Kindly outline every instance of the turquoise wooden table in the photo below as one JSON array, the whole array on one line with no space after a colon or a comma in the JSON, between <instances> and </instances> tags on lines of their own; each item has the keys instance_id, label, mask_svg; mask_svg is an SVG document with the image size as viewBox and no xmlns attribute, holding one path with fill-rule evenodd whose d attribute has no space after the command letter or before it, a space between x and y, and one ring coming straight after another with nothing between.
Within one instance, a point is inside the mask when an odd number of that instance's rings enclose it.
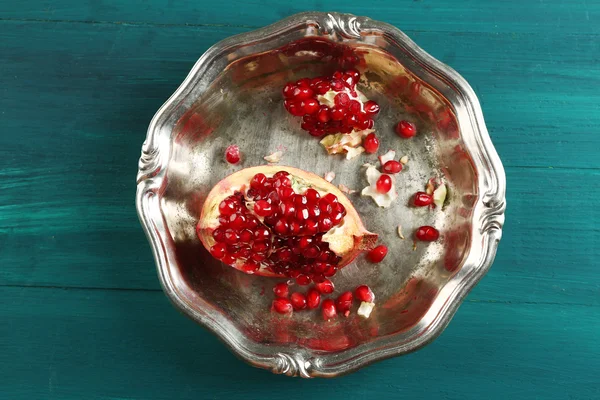
<instances>
[{"instance_id":1,"label":"turquoise wooden table","mask_svg":"<svg viewBox=\"0 0 600 400\"><path fill-rule=\"evenodd\" d=\"M600 240L598 201L600 194L600 2L591 0L500 1L450 0L393 1L389 0L352 1L310 0L286 4L275 0L252 3L236 0L206 1L137 0L32 0L24 2L0 1L0 379L0 399L280 399L284 398L537 399L600 399ZM152 115L180 83L199 56L213 43L230 35L251 30L305 9L351 12L389 22L401 28L429 53L458 70L471 84L481 100L490 133L506 169L508 188L506 226L495 264L459 310L446 331L430 346L407 356L384 361L336 380L295 380L250 367L235 358L216 338L177 312L161 293L148 243L141 230L134 208L135 177L141 144Z\"/></svg>"}]
</instances>

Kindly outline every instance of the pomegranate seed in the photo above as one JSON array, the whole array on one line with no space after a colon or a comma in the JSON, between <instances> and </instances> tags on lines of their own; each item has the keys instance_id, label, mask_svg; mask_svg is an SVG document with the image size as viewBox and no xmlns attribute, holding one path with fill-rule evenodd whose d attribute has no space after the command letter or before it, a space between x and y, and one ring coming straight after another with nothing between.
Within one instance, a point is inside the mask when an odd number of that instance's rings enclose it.
<instances>
[{"instance_id":1,"label":"pomegranate seed","mask_svg":"<svg viewBox=\"0 0 600 400\"><path fill-rule=\"evenodd\" d=\"M319 110L319 103L317 100L313 99L308 99L304 101L303 100L302 106L304 110L305 113L311 115L315 113Z\"/></svg>"},{"instance_id":2,"label":"pomegranate seed","mask_svg":"<svg viewBox=\"0 0 600 400\"><path fill-rule=\"evenodd\" d=\"M258 189L262 189L262 188L267 179L265 175L261 173L258 173L251 179L250 184L251 188Z\"/></svg>"},{"instance_id":3,"label":"pomegranate seed","mask_svg":"<svg viewBox=\"0 0 600 400\"><path fill-rule=\"evenodd\" d=\"M417 229L415 235L418 240L425 241L434 241L438 239L439 237L439 231L433 227L429 226L422 226Z\"/></svg>"},{"instance_id":4,"label":"pomegranate seed","mask_svg":"<svg viewBox=\"0 0 600 400\"><path fill-rule=\"evenodd\" d=\"M322 105L319 109L316 117L319 122L323 123L327 123L331 119L329 107Z\"/></svg>"},{"instance_id":5,"label":"pomegranate seed","mask_svg":"<svg viewBox=\"0 0 600 400\"><path fill-rule=\"evenodd\" d=\"M302 310L306 308L307 306L307 299L305 295L301 293L296 292L291 294L290 300L294 310Z\"/></svg>"},{"instance_id":6,"label":"pomegranate seed","mask_svg":"<svg viewBox=\"0 0 600 400\"><path fill-rule=\"evenodd\" d=\"M296 85L300 87L310 87L311 80L308 78L302 78L296 82Z\"/></svg>"},{"instance_id":7,"label":"pomegranate seed","mask_svg":"<svg viewBox=\"0 0 600 400\"><path fill-rule=\"evenodd\" d=\"M324 320L329 320L337 315L336 307L334 301L330 299L327 299L323 301L322 306L322 313Z\"/></svg>"},{"instance_id":8,"label":"pomegranate seed","mask_svg":"<svg viewBox=\"0 0 600 400\"><path fill-rule=\"evenodd\" d=\"M244 264L242 266L242 270L248 274L252 274L259 270L260 266L256 261L250 260L246 260Z\"/></svg>"},{"instance_id":9,"label":"pomegranate seed","mask_svg":"<svg viewBox=\"0 0 600 400\"><path fill-rule=\"evenodd\" d=\"M402 164L399 162L394 160L390 160L385 163L383 167L383 171L390 174L394 174L400 172L402 169Z\"/></svg>"},{"instance_id":10,"label":"pomegranate seed","mask_svg":"<svg viewBox=\"0 0 600 400\"><path fill-rule=\"evenodd\" d=\"M406 138L410 138L416 135L416 127L414 123L404 120L402 121L401 121L397 124L395 129L397 134L402 137Z\"/></svg>"},{"instance_id":11,"label":"pomegranate seed","mask_svg":"<svg viewBox=\"0 0 600 400\"><path fill-rule=\"evenodd\" d=\"M373 249L368 253L368 257L370 261L374 263L378 263L382 261L386 256L388 251L387 247L384 245L379 245Z\"/></svg>"},{"instance_id":12,"label":"pomegranate seed","mask_svg":"<svg viewBox=\"0 0 600 400\"><path fill-rule=\"evenodd\" d=\"M343 120L346 114L346 112L343 107L335 106L331 109L330 113L331 119L335 121L339 121Z\"/></svg>"},{"instance_id":13,"label":"pomegranate seed","mask_svg":"<svg viewBox=\"0 0 600 400\"><path fill-rule=\"evenodd\" d=\"M308 275L300 274L296 279L296 283L303 286L310 284L311 280L309 276Z\"/></svg>"},{"instance_id":14,"label":"pomegranate seed","mask_svg":"<svg viewBox=\"0 0 600 400\"><path fill-rule=\"evenodd\" d=\"M307 304L308 308L313 309L317 308L319 306L321 298L320 293L315 289L310 289L307 294Z\"/></svg>"},{"instance_id":15,"label":"pomegranate seed","mask_svg":"<svg viewBox=\"0 0 600 400\"><path fill-rule=\"evenodd\" d=\"M287 100L283 103L285 104L287 109L290 113L291 114L295 116L303 116L305 113L300 101L288 100Z\"/></svg>"},{"instance_id":16,"label":"pomegranate seed","mask_svg":"<svg viewBox=\"0 0 600 400\"><path fill-rule=\"evenodd\" d=\"M364 139L363 143L363 147L364 147L366 152L369 153L374 153L378 150L379 146L379 141L375 134L371 133Z\"/></svg>"},{"instance_id":17,"label":"pomegranate seed","mask_svg":"<svg viewBox=\"0 0 600 400\"><path fill-rule=\"evenodd\" d=\"M240 151L238 146L236 145L231 145L226 148L225 154L225 158L228 163L233 164L237 164L240 160Z\"/></svg>"},{"instance_id":18,"label":"pomegranate seed","mask_svg":"<svg viewBox=\"0 0 600 400\"><path fill-rule=\"evenodd\" d=\"M324 217L319 219L319 230L321 230L323 232L329 231L333 226L333 224L332 220L328 217Z\"/></svg>"},{"instance_id":19,"label":"pomegranate seed","mask_svg":"<svg viewBox=\"0 0 600 400\"><path fill-rule=\"evenodd\" d=\"M272 309L276 312L280 314L291 314L293 310L293 308L292 304L289 299L282 298L278 298L272 301Z\"/></svg>"},{"instance_id":20,"label":"pomegranate seed","mask_svg":"<svg viewBox=\"0 0 600 400\"><path fill-rule=\"evenodd\" d=\"M342 91L345 87L345 85L343 81L339 79L335 79L331 81L331 89L335 91Z\"/></svg>"},{"instance_id":21,"label":"pomegranate seed","mask_svg":"<svg viewBox=\"0 0 600 400\"><path fill-rule=\"evenodd\" d=\"M240 207L238 203L234 199L230 198L225 198L219 205L219 211L221 215L227 216L232 214L236 212Z\"/></svg>"},{"instance_id":22,"label":"pomegranate seed","mask_svg":"<svg viewBox=\"0 0 600 400\"><path fill-rule=\"evenodd\" d=\"M314 204L320 197L319 192L314 189L310 188L306 190L307 191L303 194L305 195L307 199L309 204Z\"/></svg>"},{"instance_id":23,"label":"pomegranate seed","mask_svg":"<svg viewBox=\"0 0 600 400\"><path fill-rule=\"evenodd\" d=\"M265 217L271 215L273 211L272 206L268 201L264 200L258 200L254 205L254 210L256 214L262 217Z\"/></svg>"},{"instance_id":24,"label":"pomegranate seed","mask_svg":"<svg viewBox=\"0 0 600 400\"><path fill-rule=\"evenodd\" d=\"M375 297L371 289L366 285L361 285L355 289L355 295L358 300L363 302L367 302L371 303L374 302Z\"/></svg>"},{"instance_id":25,"label":"pomegranate seed","mask_svg":"<svg viewBox=\"0 0 600 400\"><path fill-rule=\"evenodd\" d=\"M313 91L307 86L299 86L294 89L292 96L295 100L305 100L311 98L313 95Z\"/></svg>"},{"instance_id":26,"label":"pomegranate seed","mask_svg":"<svg viewBox=\"0 0 600 400\"><path fill-rule=\"evenodd\" d=\"M230 244L236 244L239 240L239 236L236 232L231 229L227 229L224 234L224 239L225 243Z\"/></svg>"},{"instance_id":27,"label":"pomegranate seed","mask_svg":"<svg viewBox=\"0 0 600 400\"><path fill-rule=\"evenodd\" d=\"M380 110L380 109L379 105L375 102L371 100L368 100L364 105L364 109L365 113L369 116L373 116L377 114Z\"/></svg>"},{"instance_id":28,"label":"pomegranate seed","mask_svg":"<svg viewBox=\"0 0 600 400\"><path fill-rule=\"evenodd\" d=\"M348 127L354 127L358 124L358 120L355 114L347 114L344 118L344 125L346 125Z\"/></svg>"},{"instance_id":29,"label":"pomegranate seed","mask_svg":"<svg viewBox=\"0 0 600 400\"><path fill-rule=\"evenodd\" d=\"M345 70L345 73L353 78L354 82L358 82L360 79L360 73L356 70L352 68Z\"/></svg>"},{"instance_id":30,"label":"pomegranate seed","mask_svg":"<svg viewBox=\"0 0 600 400\"><path fill-rule=\"evenodd\" d=\"M287 298L289 294L289 287L287 283L282 282L277 284L273 287L273 291L276 297L283 298Z\"/></svg>"},{"instance_id":31,"label":"pomegranate seed","mask_svg":"<svg viewBox=\"0 0 600 400\"><path fill-rule=\"evenodd\" d=\"M318 291L323 294L328 294L333 293L334 289L334 285L333 284L329 279L326 279L321 282L316 284L315 286Z\"/></svg>"},{"instance_id":32,"label":"pomegranate seed","mask_svg":"<svg viewBox=\"0 0 600 400\"><path fill-rule=\"evenodd\" d=\"M413 204L418 207L421 207L431 205L433 201L433 197L425 192L417 192L414 196L413 200Z\"/></svg>"},{"instance_id":33,"label":"pomegranate seed","mask_svg":"<svg viewBox=\"0 0 600 400\"><path fill-rule=\"evenodd\" d=\"M210 252L212 256L218 259L220 259L224 257L226 252L226 245L222 243L217 243L211 247Z\"/></svg>"},{"instance_id":34,"label":"pomegranate seed","mask_svg":"<svg viewBox=\"0 0 600 400\"><path fill-rule=\"evenodd\" d=\"M319 94L323 95L328 92L331 88L331 86L329 82L326 82L325 81L318 83L315 87L315 91Z\"/></svg>"},{"instance_id":35,"label":"pomegranate seed","mask_svg":"<svg viewBox=\"0 0 600 400\"><path fill-rule=\"evenodd\" d=\"M214 230L212 235L216 242L223 242L225 241L224 236L225 231L221 228L218 228Z\"/></svg>"},{"instance_id":36,"label":"pomegranate seed","mask_svg":"<svg viewBox=\"0 0 600 400\"><path fill-rule=\"evenodd\" d=\"M383 174L378 178L378 179L376 183L376 190L380 193L384 194L389 192L391 190L392 184L392 180L389 175Z\"/></svg>"},{"instance_id":37,"label":"pomegranate seed","mask_svg":"<svg viewBox=\"0 0 600 400\"><path fill-rule=\"evenodd\" d=\"M285 220L283 219L279 219L276 223L274 227L274 230L279 234L284 235L288 233L289 227L289 223Z\"/></svg>"},{"instance_id":38,"label":"pomegranate seed","mask_svg":"<svg viewBox=\"0 0 600 400\"><path fill-rule=\"evenodd\" d=\"M329 265L327 269L323 272L323 275L327 277L331 277L334 276L337 271L337 267L336 267L333 265Z\"/></svg>"},{"instance_id":39,"label":"pomegranate seed","mask_svg":"<svg viewBox=\"0 0 600 400\"><path fill-rule=\"evenodd\" d=\"M240 241L243 243L248 243L252 240L254 236L253 232L248 229L244 229L244 230L240 232Z\"/></svg>"},{"instance_id":40,"label":"pomegranate seed","mask_svg":"<svg viewBox=\"0 0 600 400\"><path fill-rule=\"evenodd\" d=\"M232 265L235 263L236 259L231 255L225 255L222 259L221 261L226 264L228 265Z\"/></svg>"},{"instance_id":41,"label":"pomegranate seed","mask_svg":"<svg viewBox=\"0 0 600 400\"><path fill-rule=\"evenodd\" d=\"M347 93L341 92L343 93L338 93L334 98L334 102L336 106L339 106L343 108L347 108L350 104L350 98Z\"/></svg>"},{"instance_id":42,"label":"pomegranate seed","mask_svg":"<svg viewBox=\"0 0 600 400\"><path fill-rule=\"evenodd\" d=\"M284 87L283 90L283 94L285 98L291 98L296 87L295 85L291 83L287 83Z\"/></svg>"},{"instance_id":43,"label":"pomegranate seed","mask_svg":"<svg viewBox=\"0 0 600 400\"><path fill-rule=\"evenodd\" d=\"M353 296L352 292L348 291L343 293L339 296L338 297L335 302L336 309L338 313L343 313L349 310L350 310L351 306L352 306Z\"/></svg>"}]
</instances>

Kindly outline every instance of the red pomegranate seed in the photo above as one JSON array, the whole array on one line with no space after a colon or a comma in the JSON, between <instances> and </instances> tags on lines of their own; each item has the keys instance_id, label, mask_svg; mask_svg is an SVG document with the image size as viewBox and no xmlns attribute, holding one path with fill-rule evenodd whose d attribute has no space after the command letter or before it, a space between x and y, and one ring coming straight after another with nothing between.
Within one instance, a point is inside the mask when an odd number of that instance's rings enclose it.
<instances>
[{"instance_id":1,"label":"red pomegranate seed","mask_svg":"<svg viewBox=\"0 0 600 400\"><path fill-rule=\"evenodd\" d=\"M339 121L343 120L346 114L346 112L343 107L338 106L334 106L331 110L330 113L331 119L335 121Z\"/></svg>"},{"instance_id":2,"label":"red pomegranate seed","mask_svg":"<svg viewBox=\"0 0 600 400\"><path fill-rule=\"evenodd\" d=\"M305 100L311 98L313 95L313 91L307 86L297 86L293 91L292 97L296 100Z\"/></svg>"},{"instance_id":3,"label":"red pomegranate seed","mask_svg":"<svg viewBox=\"0 0 600 400\"><path fill-rule=\"evenodd\" d=\"M415 235L418 240L425 241L434 241L438 239L439 237L439 231L433 227L429 226L422 226L417 229Z\"/></svg>"},{"instance_id":4,"label":"red pomegranate seed","mask_svg":"<svg viewBox=\"0 0 600 400\"><path fill-rule=\"evenodd\" d=\"M394 174L400 172L402 169L402 165L399 161L391 160L386 162L383 166L383 171L390 174Z\"/></svg>"},{"instance_id":5,"label":"red pomegranate seed","mask_svg":"<svg viewBox=\"0 0 600 400\"><path fill-rule=\"evenodd\" d=\"M374 263L378 263L382 261L386 256L388 251L387 247L384 245L379 245L373 249L368 253L368 257L370 261Z\"/></svg>"},{"instance_id":6,"label":"red pomegranate seed","mask_svg":"<svg viewBox=\"0 0 600 400\"><path fill-rule=\"evenodd\" d=\"M249 259L250 260L246 260L242 266L243 271L249 274L252 274L259 270L260 266L261 265L257 262Z\"/></svg>"},{"instance_id":7,"label":"red pomegranate seed","mask_svg":"<svg viewBox=\"0 0 600 400\"><path fill-rule=\"evenodd\" d=\"M416 127L414 123L404 120L402 121L401 121L397 124L395 129L397 134L402 137L406 138L410 138L416 135Z\"/></svg>"},{"instance_id":8,"label":"red pomegranate seed","mask_svg":"<svg viewBox=\"0 0 600 400\"><path fill-rule=\"evenodd\" d=\"M272 309L276 312L280 314L291 314L293 310L293 308L292 304L289 299L282 298L278 298L272 301Z\"/></svg>"},{"instance_id":9,"label":"red pomegranate seed","mask_svg":"<svg viewBox=\"0 0 600 400\"><path fill-rule=\"evenodd\" d=\"M231 145L226 148L225 154L225 158L228 163L233 164L237 164L240 160L241 157L239 147L236 145Z\"/></svg>"},{"instance_id":10,"label":"red pomegranate seed","mask_svg":"<svg viewBox=\"0 0 600 400\"><path fill-rule=\"evenodd\" d=\"M291 98L296 87L293 83L288 83L284 86L283 90L283 94L285 98Z\"/></svg>"},{"instance_id":11,"label":"red pomegranate seed","mask_svg":"<svg viewBox=\"0 0 600 400\"><path fill-rule=\"evenodd\" d=\"M417 192L414 196L413 203L415 206L420 207L431 205L433 201L433 197L425 192Z\"/></svg>"},{"instance_id":12,"label":"red pomegranate seed","mask_svg":"<svg viewBox=\"0 0 600 400\"><path fill-rule=\"evenodd\" d=\"M334 289L334 285L333 284L329 279L326 279L321 282L316 284L315 286L318 291L323 294L328 294L333 293Z\"/></svg>"},{"instance_id":13,"label":"red pomegranate seed","mask_svg":"<svg viewBox=\"0 0 600 400\"><path fill-rule=\"evenodd\" d=\"M306 308L307 306L307 299L305 295L301 293L296 292L291 294L290 299L292 305L294 310L302 310Z\"/></svg>"},{"instance_id":14,"label":"red pomegranate seed","mask_svg":"<svg viewBox=\"0 0 600 400\"><path fill-rule=\"evenodd\" d=\"M265 200L258 200L254 205L254 210L256 214L262 217L265 217L271 215L273 211L272 205L267 201Z\"/></svg>"},{"instance_id":15,"label":"red pomegranate seed","mask_svg":"<svg viewBox=\"0 0 600 400\"><path fill-rule=\"evenodd\" d=\"M335 302L337 312L342 314L347 311L350 310L351 306L352 306L353 296L352 292L348 291L343 293L339 296L338 297Z\"/></svg>"},{"instance_id":16,"label":"red pomegranate seed","mask_svg":"<svg viewBox=\"0 0 600 400\"><path fill-rule=\"evenodd\" d=\"M253 239L254 235L254 233L248 229L245 229L240 232L240 241L243 243L248 243Z\"/></svg>"},{"instance_id":17,"label":"red pomegranate seed","mask_svg":"<svg viewBox=\"0 0 600 400\"><path fill-rule=\"evenodd\" d=\"M308 99L304 101L303 101L301 105L304 110L305 113L311 115L315 113L319 110L319 103L317 100L313 99Z\"/></svg>"},{"instance_id":18,"label":"red pomegranate seed","mask_svg":"<svg viewBox=\"0 0 600 400\"><path fill-rule=\"evenodd\" d=\"M303 286L310 284L311 280L309 276L304 274L300 274L296 279L296 283Z\"/></svg>"},{"instance_id":19,"label":"red pomegranate seed","mask_svg":"<svg viewBox=\"0 0 600 400\"><path fill-rule=\"evenodd\" d=\"M380 109L379 105L374 101L370 100L364 104L364 109L365 113L369 116L373 116L377 114L380 110Z\"/></svg>"},{"instance_id":20,"label":"red pomegranate seed","mask_svg":"<svg viewBox=\"0 0 600 400\"><path fill-rule=\"evenodd\" d=\"M371 303L374 302L375 297L371 289L366 285L361 285L355 289L355 295L358 300L363 302L367 302Z\"/></svg>"},{"instance_id":21,"label":"red pomegranate seed","mask_svg":"<svg viewBox=\"0 0 600 400\"><path fill-rule=\"evenodd\" d=\"M323 95L328 92L331 88L331 86L329 82L324 81L317 84L314 89L317 93Z\"/></svg>"},{"instance_id":22,"label":"red pomegranate seed","mask_svg":"<svg viewBox=\"0 0 600 400\"><path fill-rule=\"evenodd\" d=\"M391 190L392 184L392 180L390 176L385 174L382 174L378 179L376 183L376 188L378 192L383 194L387 193Z\"/></svg>"},{"instance_id":23,"label":"red pomegranate seed","mask_svg":"<svg viewBox=\"0 0 600 400\"><path fill-rule=\"evenodd\" d=\"M321 299L320 293L315 289L310 289L307 294L307 304L308 308L313 309L317 308L319 306Z\"/></svg>"},{"instance_id":24,"label":"red pomegranate seed","mask_svg":"<svg viewBox=\"0 0 600 400\"><path fill-rule=\"evenodd\" d=\"M262 189L264 184L266 180L267 179L265 175L261 173L258 173L251 179L250 184L251 188L258 189Z\"/></svg>"},{"instance_id":25,"label":"red pomegranate seed","mask_svg":"<svg viewBox=\"0 0 600 400\"><path fill-rule=\"evenodd\" d=\"M336 307L334 301L330 299L325 299L322 304L322 313L324 320L329 320L337 315Z\"/></svg>"},{"instance_id":26,"label":"red pomegranate seed","mask_svg":"<svg viewBox=\"0 0 600 400\"><path fill-rule=\"evenodd\" d=\"M375 134L371 133L364 139L363 143L363 147L364 147L366 152L369 153L374 153L378 150L379 146L379 141Z\"/></svg>"},{"instance_id":27,"label":"red pomegranate seed","mask_svg":"<svg viewBox=\"0 0 600 400\"><path fill-rule=\"evenodd\" d=\"M210 252L212 256L218 259L220 259L224 257L226 253L227 248L225 244L223 243L217 243L211 247Z\"/></svg>"},{"instance_id":28,"label":"red pomegranate seed","mask_svg":"<svg viewBox=\"0 0 600 400\"><path fill-rule=\"evenodd\" d=\"M296 82L296 85L300 87L310 87L311 80L308 78L302 78Z\"/></svg>"},{"instance_id":29,"label":"red pomegranate seed","mask_svg":"<svg viewBox=\"0 0 600 400\"><path fill-rule=\"evenodd\" d=\"M330 111L329 107L322 105L324 106L320 106L316 116L317 120L322 123L326 123L330 121L331 118Z\"/></svg>"},{"instance_id":30,"label":"red pomegranate seed","mask_svg":"<svg viewBox=\"0 0 600 400\"><path fill-rule=\"evenodd\" d=\"M282 282L277 284L273 287L273 291L276 297L285 298L287 298L289 294L289 287L287 283Z\"/></svg>"},{"instance_id":31,"label":"red pomegranate seed","mask_svg":"<svg viewBox=\"0 0 600 400\"><path fill-rule=\"evenodd\" d=\"M350 104L350 98L347 93L342 92L338 94L334 97L334 101L335 105L343 108L347 108Z\"/></svg>"},{"instance_id":32,"label":"red pomegranate seed","mask_svg":"<svg viewBox=\"0 0 600 400\"><path fill-rule=\"evenodd\" d=\"M224 263L228 265L232 265L235 263L236 259L236 258L231 255L226 254L221 260Z\"/></svg>"}]
</instances>

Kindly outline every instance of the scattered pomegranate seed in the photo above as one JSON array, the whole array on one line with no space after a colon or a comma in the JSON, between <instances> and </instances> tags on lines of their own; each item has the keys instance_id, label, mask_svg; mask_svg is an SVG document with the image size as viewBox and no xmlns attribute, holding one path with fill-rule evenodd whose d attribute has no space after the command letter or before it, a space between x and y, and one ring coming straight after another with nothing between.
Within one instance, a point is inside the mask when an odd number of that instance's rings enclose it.
<instances>
[{"instance_id":1,"label":"scattered pomegranate seed","mask_svg":"<svg viewBox=\"0 0 600 400\"><path fill-rule=\"evenodd\" d=\"M375 134L373 133L369 133L371 134L367 135L363 142L363 148L364 146L366 152L369 153L374 153L378 150L379 146L379 141Z\"/></svg>"},{"instance_id":2,"label":"scattered pomegranate seed","mask_svg":"<svg viewBox=\"0 0 600 400\"><path fill-rule=\"evenodd\" d=\"M406 138L410 138L414 136L415 136L416 132L417 132L415 124L411 122L404 120L402 121L401 121L397 124L395 129L397 134L402 137Z\"/></svg>"},{"instance_id":3,"label":"scattered pomegranate seed","mask_svg":"<svg viewBox=\"0 0 600 400\"><path fill-rule=\"evenodd\" d=\"M296 292L291 294L290 300L294 310L302 310L306 308L307 306L307 299L305 295L301 293Z\"/></svg>"},{"instance_id":4,"label":"scattered pomegranate seed","mask_svg":"<svg viewBox=\"0 0 600 400\"><path fill-rule=\"evenodd\" d=\"M414 196L413 203L415 206L420 207L431 205L433 201L433 196L428 194L425 192L417 192Z\"/></svg>"},{"instance_id":5,"label":"scattered pomegranate seed","mask_svg":"<svg viewBox=\"0 0 600 400\"><path fill-rule=\"evenodd\" d=\"M308 308L313 309L317 308L319 305L321 300L321 296L319 292L315 289L310 289L308 293L307 294L307 304Z\"/></svg>"},{"instance_id":6,"label":"scattered pomegranate seed","mask_svg":"<svg viewBox=\"0 0 600 400\"><path fill-rule=\"evenodd\" d=\"M433 227L429 226L422 226L417 229L415 235L418 240L425 241L434 241L438 239L439 237L439 231Z\"/></svg>"},{"instance_id":7,"label":"scattered pomegranate seed","mask_svg":"<svg viewBox=\"0 0 600 400\"><path fill-rule=\"evenodd\" d=\"M387 193L391 190L392 184L392 180L390 176L385 174L382 174L378 179L376 183L376 188L378 192L383 194Z\"/></svg>"},{"instance_id":8,"label":"scattered pomegranate seed","mask_svg":"<svg viewBox=\"0 0 600 400\"><path fill-rule=\"evenodd\" d=\"M329 320L337 315L336 307L334 301L330 299L325 299L322 304L322 313L324 320Z\"/></svg>"},{"instance_id":9,"label":"scattered pomegranate seed","mask_svg":"<svg viewBox=\"0 0 600 400\"><path fill-rule=\"evenodd\" d=\"M355 294L356 298L360 301L367 302L371 303L374 302L375 297L371 289L366 285L361 285L355 289Z\"/></svg>"},{"instance_id":10,"label":"scattered pomegranate seed","mask_svg":"<svg viewBox=\"0 0 600 400\"><path fill-rule=\"evenodd\" d=\"M352 292L348 291L343 293L339 296L338 297L335 302L337 312L340 313L344 314L345 312L350 310L351 306L352 306L353 296Z\"/></svg>"},{"instance_id":11,"label":"scattered pomegranate seed","mask_svg":"<svg viewBox=\"0 0 600 400\"><path fill-rule=\"evenodd\" d=\"M287 298L289 294L289 287L287 283L281 282L283 283L279 283L274 286L273 291L276 297L283 298Z\"/></svg>"},{"instance_id":12,"label":"scattered pomegranate seed","mask_svg":"<svg viewBox=\"0 0 600 400\"><path fill-rule=\"evenodd\" d=\"M387 247L384 245L379 245L373 249L368 253L368 257L370 261L374 263L378 263L382 261L386 256L388 251Z\"/></svg>"},{"instance_id":13,"label":"scattered pomegranate seed","mask_svg":"<svg viewBox=\"0 0 600 400\"><path fill-rule=\"evenodd\" d=\"M316 283L316 288L320 293L324 294L328 294L333 293L334 289L334 285L333 284L329 279L326 279L319 283Z\"/></svg>"},{"instance_id":14,"label":"scattered pomegranate seed","mask_svg":"<svg viewBox=\"0 0 600 400\"><path fill-rule=\"evenodd\" d=\"M240 160L241 157L239 147L236 145L231 145L226 148L225 154L225 158L228 163L233 164L237 164Z\"/></svg>"},{"instance_id":15,"label":"scattered pomegranate seed","mask_svg":"<svg viewBox=\"0 0 600 400\"><path fill-rule=\"evenodd\" d=\"M291 314L293 310L293 306L289 299L283 298L278 298L272 301L272 309L278 313L281 314Z\"/></svg>"},{"instance_id":16,"label":"scattered pomegranate seed","mask_svg":"<svg viewBox=\"0 0 600 400\"><path fill-rule=\"evenodd\" d=\"M386 173L390 174L394 174L400 172L403 168L401 163L397 161L393 160L389 160L391 161L388 161L383 165L382 170Z\"/></svg>"}]
</instances>

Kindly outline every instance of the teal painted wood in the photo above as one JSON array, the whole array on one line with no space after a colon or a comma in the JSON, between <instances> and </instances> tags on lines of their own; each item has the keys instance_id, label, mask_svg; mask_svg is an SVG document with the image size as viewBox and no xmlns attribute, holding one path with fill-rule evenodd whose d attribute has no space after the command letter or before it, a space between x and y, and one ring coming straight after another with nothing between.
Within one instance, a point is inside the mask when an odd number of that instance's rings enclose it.
<instances>
[{"instance_id":1,"label":"teal painted wood","mask_svg":"<svg viewBox=\"0 0 600 400\"><path fill-rule=\"evenodd\" d=\"M560 0L530 1L506 0L500 2L472 0L427 0L405 1L372 0L367 2L354 1L310 0L299 2L268 0L250 4L241 0L230 0L217 3L204 0L132 0L125 2L117 0L84 0L80 1L62 0L29 0L26 7L16 7L10 3L0 4L0 16L6 19L63 20L93 22L110 22L143 24L147 23L165 25L181 24L220 25L251 27L261 27L295 13L309 10L347 12L389 22L403 29L425 31L483 32L600 33L597 22L600 17L600 4L596 1L583 1L567 2Z\"/></svg>"},{"instance_id":2,"label":"teal painted wood","mask_svg":"<svg viewBox=\"0 0 600 400\"><path fill-rule=\"evenodd\" d=\"M26 8L0 3L0 255L0 318L0 397L14 399L142 398L247 398L249 392L263 398L306 398L316 393L332 398L373 398L494 399L498 398L583 399L600 397L597 375L600 353L597 337L600 329L599 212L595 204L600 194L598 156L600 145L599 80L598 2L522 2L436 1L347 3L344 10L394 23L405 30L422 47L463 74L480 97L491 135L506 167L508 182L507 225L495 265L470 296L442 337L426 349L400 359L388 360L336 381L297 381L253 369L236 360L215 338L175 312L159 290L149 249L139 226L133 205L134 181L141 142L152 114L180 83L200 54L216 41L301 10L279 2L252 4L231 0L215 4L195 1L52 1L31 0ZM338 9L337 4L322 0L310 9Z\"/></svg>"},{"instance_id":3,"label":"teal painted wood","mask_svg":"<svg viewBox=\"0 0 600 400\"><path fill-rule=\"evenodd\" d=\"M237 359L210 334L176 313L159 292L60 290L28 288L0 288L0 318L8 323L0 324L0 337L14 338L13 342L0 344L0 388L7 399L27 399L52 398L65 400L98 399L303 399L315 398L315 392L323 399L392 399L396 398L477 400L486 399L597 399L600 395L596 373L600 368L600 351L597 339L599 324L597 307L560 305L485 303L465 302L448 328L436 342L414 354L381 362L348 376L333 380L306 380L292 379L252 368Z\"/></svg>"}]
</instances>

